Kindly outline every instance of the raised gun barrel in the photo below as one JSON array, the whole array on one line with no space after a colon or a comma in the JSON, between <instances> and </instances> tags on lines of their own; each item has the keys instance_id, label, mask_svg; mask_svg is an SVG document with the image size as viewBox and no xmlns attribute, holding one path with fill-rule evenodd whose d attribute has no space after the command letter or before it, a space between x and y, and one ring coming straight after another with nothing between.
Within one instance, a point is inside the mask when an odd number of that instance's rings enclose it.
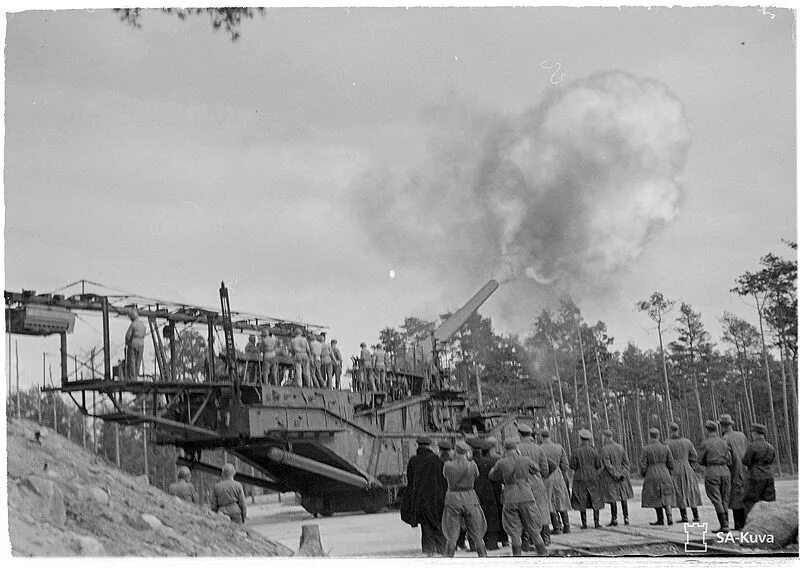
<instances>
[{"instance_id":1,"label":"raised gun barrel","mask_svg":"<svg viewBox=\"0 0 800 568\"><path fill-rule=\"evenodd\" d=\"M293 467L356 487L364 489L369 486L369 481L363 477L317 461L299 455L276 447L268 449L267 455L270 460Z\"/></svg>"},{"instance_id":2,"label":"raised gun barrel","mask_svg":"<svg viewBox=\"0 0 800 568\"><path fill-rule=\"evenodd\" d=\"M486 284L463 306L444 322L434 333L434 337L437 342L445 342L452 338L455 334L478 309L497 289L500 285L497 281L492 279Z\"/></svg>"}]
</instances>

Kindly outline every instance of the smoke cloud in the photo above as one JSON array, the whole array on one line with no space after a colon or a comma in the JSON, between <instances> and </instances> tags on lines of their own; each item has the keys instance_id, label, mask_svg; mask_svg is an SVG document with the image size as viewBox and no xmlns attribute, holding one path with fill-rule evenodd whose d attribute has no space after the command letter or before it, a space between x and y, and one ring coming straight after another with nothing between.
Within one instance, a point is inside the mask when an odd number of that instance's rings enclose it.
<instances>
[{"instance_id":1,"label":"smoke cloud","mask_svg":"<svg viewBox=\"0 0 800 568\"><path fill-rule=\"evenodd\" d=\"M678 177L684 165L690 134L680 101L660 82L616 71L597 74L556 90L527 112L514 116L495 115L458 101L425 112L425 138L420 145L420 158L413 163L377 165L360 179L353 192L356 215L374 243L396 266L415 266L454 276L479 273L502 280L531 279L546 287L559 288L561 283L597 283L637 259L653 232L676 218L680 192Z\"/></svg>"}]
</instances>

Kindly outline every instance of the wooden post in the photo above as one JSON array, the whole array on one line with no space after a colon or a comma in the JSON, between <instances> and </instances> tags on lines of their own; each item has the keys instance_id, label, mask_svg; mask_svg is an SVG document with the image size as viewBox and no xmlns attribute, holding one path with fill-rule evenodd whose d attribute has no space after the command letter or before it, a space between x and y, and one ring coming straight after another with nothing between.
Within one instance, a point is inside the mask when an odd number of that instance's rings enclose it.
<instances>
[{"instance_id":1,"label":"wooden post","mask_svg":"<svg viewBox=\"0 0 800 568\"><path fill-rule=\"evenodd\" d=\"M40 426L42 423L42 392L41 388L47 387L46 386L46 355L47 354L43 353L43 380L42 387L37 389L38 415L38 422Z\"/></svg>"},{"instance_id":2,"label":"wooden post","mask_svg":"<svg viewBox=\"0 0 800 568\"><path fill-rule=\"evenodd\" d=\"M18 349L18 343L19 342L15 341L15 349L16 371L16 414L18 421L21 416L20 399L19 378L19 372Z\"/></svg>"},{"instance_id":3,"label":"wooden post","mask_svg":"<svg viewBox=\"0 0 800 568\"><path fill-rule=\"evenodd\" d=\"M112 376L110 350L110 335L109 312L109 305L107 297L103 297L102 304L103 334L104 358L104 380L111 380ZM94 356L94 350L91 355ZM94 380L94 371L92 377Z\"/></svg>"},{"instance_id":4,"label":"wooden post","mask_svg":"<svg viewBox=\"0 0 800 568\"><path fill-rule=\"evenodd\" d=\"M95 454L97 453L97 449L96 436L97 436L96 429L96 417L94 416L96 413L96 391L93 391L92 394L92 438L92 448Z\"/></svg>"},{"instance_id":5,"label":"wooden post","mask_svg":"<svg viewBox=\"0 0 800 568\"><path fill-rule=\"evenodd\" d=\"M67 342L66 332L60 332L60 347L61 369L61 377L62 385L65 385L68 381L68 365Z\"/></svg>"},{"instance_id":6,"label":"wooden post","mask_svg":"<svg viewBox=\"0 0 800 568\"><path fill-rule=\"evenodd\" d=\"M149 479L148 449L147 438L147 422L143 422L143 438L144 460L144 475L148 476L148 481ZM146 397L142 395L142 408L143 414L146 414Z\"/></svg>"},{"instance_id":7,"label":"wooden post","mask_svg":"<svg viewBox=\"0 0 800 568\"><path fill-rule=\"evenodd\" d=\"M322 557L327 556L322 547L318 525L302 525L302 531L300 541L300 546L297 553L297 556L306 557Z\"/></svg>"},{"instance_id":8,"label":"wooden post","mask_svg":"<svg viewBox=\"0 0 800 568\"><path fill-rule=\"evenodd\" d=\"M475 366L475 373L477 389L477 400L479 409L483 408L482 394L482 390L479 372L477 364Z\"/></svg>"},{"instance_id":9,"label":"wooden post","mask_svg":"<svg viewBox=\"0 0 800 568\"><path fill-rule=\"evenodd\" d=\"M115 422L114 425L115 447L115 461L118 468L121 467L120 449L119 438L119 424Z\"/></svg>"}]
</instances>

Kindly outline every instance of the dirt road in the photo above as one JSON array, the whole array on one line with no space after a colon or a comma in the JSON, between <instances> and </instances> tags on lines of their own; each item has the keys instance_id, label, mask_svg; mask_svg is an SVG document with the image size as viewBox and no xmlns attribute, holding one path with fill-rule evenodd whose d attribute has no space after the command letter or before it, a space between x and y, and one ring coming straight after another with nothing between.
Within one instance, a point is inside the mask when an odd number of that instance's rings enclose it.
<instances>
[{"instance_id":1,"label":"dirt road","mask_svg":"<svg viewBox=\"0 0 800 568\"><path fill-rule=\"evenodd\" d=\"M249 515L248 525L266 536L292 549L297 551L302 524L319 524L323 548L333 557L375 556L408 557L422 556L420 549L420 528L414 529L400 520L398 510L374 514L338 514L328 518L315 518L297 505L281 505L276 503L254 505ZM580 514L571 510L570 517L573 528L573 534L553 536L553 549L560 548L559 544L580 547L593 547L631 544L632 535L616 532L578 529ZM636 528L650 530L649 522L656 520L653 509L641 509L641 482L634 483L635 498L629 502L631 527L635 532ZM782 479L775 482L778 498L798 500L797 480ZM717 521L713 509L703 494L704 504L700 509L701 521L709 523L709 529L717 528ZM678 522L671 527L659 527L658 530L667 532L680 539L684 538L684 527ZM601 513L601 522L604 527L610 521L610 511L607 506ZM510 549L506 547L489 553L492 556L510 556ZM469 557L476 554L459 551L456 556ZM679 515L675 508L676 520Z\"/></svg>"}]
</instances>

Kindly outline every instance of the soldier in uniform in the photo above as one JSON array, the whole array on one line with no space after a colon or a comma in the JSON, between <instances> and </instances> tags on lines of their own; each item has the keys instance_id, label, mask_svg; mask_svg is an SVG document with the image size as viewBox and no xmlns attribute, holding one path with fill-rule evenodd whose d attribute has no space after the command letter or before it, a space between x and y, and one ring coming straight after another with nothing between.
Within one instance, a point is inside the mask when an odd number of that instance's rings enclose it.
<instances>
[{"instance_id":1,"label":"soldier in uniform","mask_svg":"<svg viewBox=\"0 0 800 568\"><path fill-rule=\"evenodd\" d=\"M302 330L298 328L294 336L291 341L291 348L294 358L295 374L294 376L295 386L313 387L314 385L310 373L310 367L309 360L310 348L307 340L302 334Z\"/></svg>"},{"instance_id":2,"label":"soldier in uniform","mask_svg":"<svg viewBox=\"0 0 800 568\"><path fill-rule=\"evenodd\" d=\"M271 384L279 385L280 381L278 377L277 348L277 341L272 330L268 332L264 329L261 333L261 340L259 347L263 361L262 376L262 381L266 384Z\"/></svg>"},{"instance_id":3,"label":"soldier in uniform","mask_svg":"<svg viewBox=\"0 0 800 568\"><path fill-rule=\"evenodd\" d=\"M168 490L169 494L180 498L187 502L195 504L199 504L199 500L197 492L191 482L191 473L188 467L182 465L177 471L177 481L169 486Z\"/></svg>"},{"instance_id":4,"label":"soldier in uniform","mask_svg":"<svg viewBox=\"0 0 800 568\"><path fill-rule=\"evenodd\" d=\"M335 377L335 387L337 390L341 390L341 378L343 367L343 357L339 349L337 340L333 339L331 342L331 356L333 368L333 373Z\"/></svg>"},{"instance_id":5,"label":"soldier in uniform","mask_svg":"<svg viewBox=\"0 0 800 568\"><path fill-rule=\"evenodd\" d=\"M656 428L649 428L649 444L644 447L640 456L639 471L644 480L642 492L642 508L652 508L656 510L657 520L650 525L664 525L664 513L666 513L667 524L672 526L673 522L671 508L675 506L675 492L672 474L674 467L674 460L669 447L660 441L660 431Z\"/></svg>"},{"instance_id":6,"label":"soldier in uniform","mask_svg":"<svg viewBox=\"0 0 800 568\"><path fill-rule=\"evenodd\" d=\"M407 468L407 481L406 494L408 498L410 517L421 526L422 538L422 551L428 556L445 554L446 544L441 525L444 507L443 496L443 487L446 491L446 481L443 475L443 464L439 456L430 449L431 439L423 437L416 440L418 446L416 455L410 458Z\"/></svg>"},{"instance_id":7,"label":"soldier in uniform","mask_svg":"<svg viewBox=\"0 0 800 568\"><path fill-rule=\"evenodd\" d=\"M693 522L700 522L698 507L703 504L695 471L697 465L697 453L693 444L689 439L680 436L678 423L672 422L670 426L670 439L666 442L673 456L674 464L672 475L676 493L676 504L681 514L680 522L688 524L687 508L691 508L693 515Z\"/></svg>"},{"instance_id":8,"label":"soldier in uniform","mask_svg":"<svg viewBox=\"0 0 800 568\"><path fill-rule=\"evenodd\" d=\"M259 366L260 353L256 341L256 336L251 334L248 338L248 342L245 346L244 352L245 366L246 370L245 375L245 382L256 382L256 378L260 375Z\"/></svg>"},{"instance_id":9,"label":"soldier in uniform","mask_svg":"<svg viewBox=\"0 0 800 568\"><path fill-rule=\"evenodd\" d=\"M600 474L600 479L604 503L610 503L611 513L611 520L608 526L617 526L617 501L620 501L623 516L624 524L629 525L628 505L627 500L633 498L633 491L630 481L630 462L625 448L613 440L613 433L609 428L602 432L603 445L600 451L600 456L602 467Z\"/></svg>"},{"instance_id":10,"label":"soldier in uniform","mask_svg":"<svg viewBox=\"0 0 800 568\"><path fill-rule=\"evenodd\" d=\"M498 537L500 518L497 513L497 505L492 481L488 477L489 472L496 461L484 454L489 446L484 439L476 438L467 438L466 443L472 448L473 460L478 467L479 477L475 480L474 487L486 520L486 532L483 540L487 550L498 550Z\"/></svg>"},{"instance_id":11,"label":"soldier in uniform","mask_svg":"<svg viewBox=\"0 0 800 568\"><path fill-rule=\"evenodd\" d=\"M746 450L742 460L743 465L749 469L745 490L744 504L745 508L745 518L757 501L775 501L776 497L774 483L774 479L771 467L775 459L775 448L765 440L766 428L763 424L753 423L752 428L752 436L753 440Z\"/></svg>"},{"instance_id":12,"label":"soldier in uniform","mask_svg":"<svg viewBox=\"0 0 800 568\"><path fill-rule=\"evenodd\" d=\"M494 437L489 436L485 441L486 447L484 450L484 456L491 460L493 465L502 457L502 453L498 452L498 440ZM497 513L498 519L502 519L503 506L502 491L502 482L497 480L491 479L494 492L495 501L497 505ZM498 544L501 546L508 546L508 536L504 529L501 521L498 530Z\"/></svg>"},{"instance_id":13,"label":"soldier in uniform","mask_svg":"<svg viewBox=\"0 0 800 568\"><path fill-rule=\"evenodd\" d=\"M599 513L604 507L600 486L599 473L602 466L598 451L591 443L592 435L590 431L582 428L579 432L580 444L570 458L570 468L575 471L573 478L571 503L572 508L580 512L582 530L588 528L586 510L591 507L593 511L594 528L600 528Z\"/></svg>"},{"instance_id":14,"label":"soldier in uniform","mask_svg":"<svg viewBox=\"0 0 800 568\"><path fill-rule=\"evenodd\" d=\"M549 520L550 512L550 502L545 485L545 481L558 466L556 462L549 461L545 453L532 437L533 429L525 423L518 423L517 428L520 436L520 440L517 448L521 455L529 457L538 465L538 473L532 475L530 482L541 522L541 536L545 546L550 544ZM530 543L523 535L523 550L530 550Z\"/></svg>"},{"instance_id":15,"label":"soldier in uniform","mask_svg":"<svg viewBox=\"0 0 800 568\"><path fill-rule=\"evenodd\" d=\"M542 442L541 447L549 461L559 465L544 482L550 502L550 518L553 530L551 534L570 533L570 526L568 512L570 505L570 495L567 483L569 468L569 462L564 448L550 439L550 433L546 428L539 432Z\"/></svg>"},{"instance_id":16,"label":"soldier in uniform","mask_svg":"<svg viewBox=\"0 0 800 568\"><path fill-rule=\"evenodd\" d=\"M223 479L216 484L213 489L211 503L211 507L213 512L221 511L231 519L234 523L241 524L246 521L247 511L245 496L242 485L233 479L236 473L234 466L227 462L222 469Z\"/></svg>"},{"instance_id":17,"label":"soldier in uniform","mask_svg":"<svg viewBox=\"0 0 800 568\"><path fill-rule=\"evenodd\" d=\"M717 425L714 421L708 420L705 425L707 437L701 445L698 457L698 463L705 467L705 490L708 497L715 509L720 525L718 532L729 532L728 517L728 502L730 490L730 469L733 462L733 451L729 442L718 436Z\"/></svg>"},{"instance_id":18,"label":"soldier in uniform","mask_svg":"<svg viewBox=\"0 0 800 568\"><path fill-rule=\"evenodd\" d=\"M125 340L127 360L126 363L127 379L131 380L136 380L142 365L144 344L144 339L147 333L145 323L139 319L138 311L134 308L130 310L129 315L131 322L126 332Z\"/></svg>"},{"instance_id":19,"label":"soldier in uniform","mask_svg":"<svg viewBox=\"0 0 800 568\"><path fill-rule=\"evenodd\" d=\"M441 525L446 541L446 557L453 557L457 546L457 542L463 522L470 537L470 541L474 543L479 557L488 556L483 540L486 530L486 520L477 495L474 489L474 482L479 476L478 468L474 461L468 459L469 446L463 440L456 443L456 454L455 458L445 463L443 473L447 481L447 488Z\"/></svg>"},{"instance_id":20,"label":"soldier in uniform","mask_svg":"<svg viewBox=\"0 0 800 568\"><path fill-rule=\"evenodd\" d=\"M361 374L361 380L364 390L368 389L374 391L376 390L372 370L372 355L366 344L362 342L360 345L361 350L360 354Z\"/></svg>"},{"instance_id":21,"label":"soldier in uniform","mask_svg":"<svg viewBox=\"0 0 800 568\"><path fill-rule=\"evenodd\" d=\"M311 334L309 343L310 355L311 378L313 382L313 386L319 388L323 387L321 364L322 345L318 336Z\"/></svg>"},{"instance_id":22,"label":"soldier in uniform","mask_svg":"<svg viewBox=\"0 0 800 568\"><path fill-rule=\"evenodd\" d=\"M733 510L734 530L743 530L746 514L744 503L744 495L746 482L742 463L742 459L749 443L745 434L733 429L734 422L729 414L722 414L719 421L721 437L730 443L732 451L731 478L731 487L729 501L729 507Z\"/></svg>"},{"instance_id":23,"label":"soldier in uniform","mask_svg":"<svg viewBox=\"0 0 800 568\"><path fill-rule=\"evenodd\" d=\"M320 336L321 350L321 374L322 386L331 389L333 388L333 364L331 347L328 343L324 332Z\"/></svg>"},{"instance_id":24,"label":"soldier in uniform","mask_svg":"<svg viewBox=\"0 0 800 568\"><path fill-rule=\"evenodd\" d=\"M386 391L386 353L381 344L377 344L373 356L373 367L376 378L376 385L380 391Z\"/></svg>"},{"instance_id":25,"label":"soldier in uniform","mask_svg":"<svg viewBox=\"0 0 800 568\"><path fill-rule=\"evenodd\" d=\"M489 472L490 479L503 482L503 503L502 524L511 541L512 551L512 556L522 556L522 534L526 534L529 540L533 543L538 554L546 555L546 547L541 537L541 519L530 484L531 477L538 472L538 465L528 457L519 454L517 450L518 439L513 438L507 438L504 444L506 452L504 457L499 459Z\"/></svg>"}]
</instances>

